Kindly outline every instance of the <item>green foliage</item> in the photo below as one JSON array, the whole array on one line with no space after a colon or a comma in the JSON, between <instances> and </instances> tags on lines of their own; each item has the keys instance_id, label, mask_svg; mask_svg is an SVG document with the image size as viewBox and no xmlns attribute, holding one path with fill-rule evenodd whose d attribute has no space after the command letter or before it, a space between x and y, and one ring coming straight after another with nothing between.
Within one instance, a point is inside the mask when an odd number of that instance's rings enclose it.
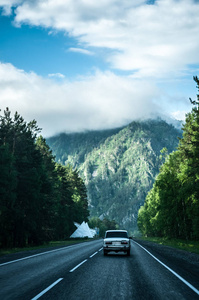
<instances>
[{"instance_id":1,"label":"green foliage","mask_svg":"<svg viewBox=\"0 0 199 300\"><path fill-rule=\"evenodd\" d=\"M98 228L99 230L99 237L100 237L104 238L106 230L113 230L118 229L119 226L118 225L115 221L116 220L109 220L108 218L104 218L102 221L100 218L96 217L92 217L91 219L90 217L89 224L88 222L90 228Z\"/></svg>"},{"instance_id":2,"label":"green foliage","mask_svg":"<svg viewBox=\"0 0 199 300\"><path fill-rule=\"evenodd\" d=\"M62 134L47 139L48 146L50 146L56 156L57 162L67 166L68 162L73 168L77 168L80 164L84 162L86 156L89 152L93 150L94 147L98 147L102 143L110 136L118 132L121 129L110 129L112 130L98 131L90 131L81 133L67 134L62 133Z\"/></svg>"},{"instance_id":3,"label":"green foliage","mask_svg":"<svg viewBox=\"0 0 199 300\"><path fill-rule=\"evenodd\" d=\"M148 191L152 188L153 183L161 165L164 162L165 156L164 152L160 158L160 150L164 147L168 148L168 153L176 149L178 142L177 137L182 134L172 126L161 120L149 121L145 122L133 122L127 126L113 130L97 131L74 134L63 134L46 140L52 149L57 161L67 165L69 163L78 170L85 183L88 193L88 200L91 217L104 217L116 220L120 227L127 229L133 232L137 230L137 216L139 208L143 203Z\"/></svg>"},{"instance_id":4,"label":"green foliage","mask_svg":"<svg viewBox=\"0 0 199 300\"><path fill-rule=\"evenodd\" d=\"M192 239L199 240L199 95L197 95L197 101L190 101L194 106L191 113L187 114L185 123L183 127L183 137L179 139L179 143L178 150L169 155L160 170L152 189L148 194L144 206L139 210L138 221L138 226L143 234L149 236L159 236L173 238ZM199 81L197 77L194 78L199 89Z\"/></svg>"},{"instance_id":5,"label":"green foliage","mask_svg":"<svg viewBox=\"0 0 199 300\"><path fill-rule=\"evenodd\" d=\"M89 215L87 199L86 189L84 184L77 171L73 171L71 165L63 166L60 164L56 164L56 172L58 175L58 184L59 196L58 211L58 215L56 226L56 237L59 239L63 239L70 235L74 230L74 226L73 222L75 221L81 223L84 221L88 221L88 217Z\"/></svg>"},{"instance_id":6,"label":"green foliage","mask_svg":"<svg viewBox=\"0 0 199 300\"><path fill-rule=\"evenodd\" d=\"M22 247L28 245L36 245L52 239L63 239L70 235L74 229L73 225L73 221L81 222L88 219L88 208L86 191L85 186L77 171L73 171L71 167L65 167L56 164L51 150L42 136L37 138L37 135L40 131L35 121L27 123L17 112L12 119L10 110L8 108L4 111L4 115L0 117L0 221L0 247Z\"/></svg>"}]
</instances>

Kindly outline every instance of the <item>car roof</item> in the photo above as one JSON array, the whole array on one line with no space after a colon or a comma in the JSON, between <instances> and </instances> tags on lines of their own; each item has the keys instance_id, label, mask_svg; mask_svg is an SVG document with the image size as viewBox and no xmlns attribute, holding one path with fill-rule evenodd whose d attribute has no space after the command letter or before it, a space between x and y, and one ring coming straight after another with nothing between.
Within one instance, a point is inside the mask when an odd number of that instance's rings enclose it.
<instances>
[{"instance_id":1,"label":"car roof","mask_svg":"<svg viewBox=\"0 0 199 300\"><path fill-rule=\"evenodd\" d=\"M127 230L108 230L105 232L127 232Z\"/></svg>"}]
</instances>

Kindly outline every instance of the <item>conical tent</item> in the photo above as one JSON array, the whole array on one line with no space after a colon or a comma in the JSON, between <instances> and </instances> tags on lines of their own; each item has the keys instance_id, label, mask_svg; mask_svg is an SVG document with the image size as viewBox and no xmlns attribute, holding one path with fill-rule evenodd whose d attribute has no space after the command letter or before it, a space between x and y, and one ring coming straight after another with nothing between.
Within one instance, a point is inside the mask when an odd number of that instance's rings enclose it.
<instances>
[{"instance_id":1,"label":"conical tent","mask_svg":"<svg viewBox=\"0 0 199 300\"><path fill-rule=\"evenodd\" d=\"M74 221L74 224L77 228L81 225L79 223L75 222Z\"/></svg>"},{"instance_id":2,"label":"conical tent","mask_svg":"<svg viewBox=\"0 0 199 300\"><path fill-rule=\"evenodd\" d=\"M81 225L78 224L79 225L77 229L75 231L70 237L72 238L76 238L81 237L79 238L87 237L92 238L96 235L96 231L92 229L89 228L88 224L83 221ZM77 223L75 224L77 228L77 224Z\"/></svg>"}]
</instances>

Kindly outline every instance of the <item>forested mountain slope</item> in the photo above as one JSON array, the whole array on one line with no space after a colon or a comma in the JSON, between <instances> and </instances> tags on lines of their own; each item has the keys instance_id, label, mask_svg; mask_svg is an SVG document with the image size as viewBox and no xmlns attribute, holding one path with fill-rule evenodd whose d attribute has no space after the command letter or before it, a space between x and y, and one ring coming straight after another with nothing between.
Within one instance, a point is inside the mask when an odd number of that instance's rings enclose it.
<instances>
[{"instance_id":1,"label":"forested mountain slope","mask_svg":"<svg viewBox=\"0 0 199 300\"><path fill-rule=\"evenodd\" d=\"M122 227L132 231L137 230L137 216L139 208L143 204L148 191L151 189L160 166L163 162L160 151L162 148L166 147L169 153L176 149L181 132L172 126L161 120L151 120L144 122L133 122L125 127L112 130L85 132L87 133L65 134L50 138L47 141L56 156L56 160L64 164L70 163L73 167L77 168L86 185L88 192L90 215L102 217L107 216L111 219L115 219Z\"/></svg>"},{"instance_id":2,"label":"forested mountain slope","mask_svg":"<svg viewBox=\"0 0 199 300\"><path fill-rule=\"evenodd\" d=\"M78 168L79 165L84 162L85 156L95 148L99 146L109 137L119 132L123 128L119 128L115 129L98 131L88 131L80 133L76 133L68 134L62 133L59 135L47 139L47 141L56 156L56 160L61 163L65 165L69 163L74 167L72 168Z\"/></svg>"}]
</instances>

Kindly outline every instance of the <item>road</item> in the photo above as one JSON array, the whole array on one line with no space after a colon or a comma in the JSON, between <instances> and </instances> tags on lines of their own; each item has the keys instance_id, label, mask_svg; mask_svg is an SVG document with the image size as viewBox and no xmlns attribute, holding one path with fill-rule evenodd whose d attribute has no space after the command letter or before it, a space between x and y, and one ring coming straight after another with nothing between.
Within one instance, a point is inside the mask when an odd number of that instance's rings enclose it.
<instances>
[{"instance_id":1,"label":"road","mask_svg":"<svg viewBox=\"0 0 199 300\"><path fill-rule=\"evenodd\" d=\"M102 241L101 239L52 250L39 253L31 252L27 254L21 253L0 258L0 300L10 300L21 299L25 300L38 299L44 300L48 299L87 300L133 299L156 300L167 299L177 300L190 299L199 299L199 256L187 253L183 251L173 250L171 248L140 241L132 241L131 254L129 257L123 254L110 254L104 258L102 248Z\"/></svg>"}]
</instances>

